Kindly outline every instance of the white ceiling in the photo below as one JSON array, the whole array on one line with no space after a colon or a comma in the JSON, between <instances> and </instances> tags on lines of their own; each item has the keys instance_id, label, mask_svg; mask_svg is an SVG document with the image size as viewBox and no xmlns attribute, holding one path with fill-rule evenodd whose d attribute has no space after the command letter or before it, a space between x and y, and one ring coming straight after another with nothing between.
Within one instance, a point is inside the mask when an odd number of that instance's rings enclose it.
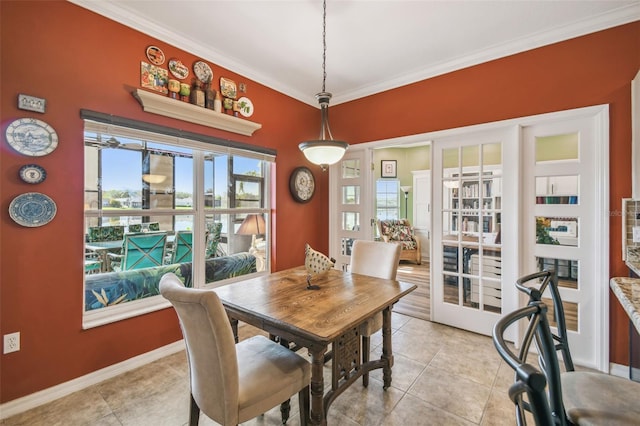
<instances>
[{"instance_id":1,"label":"white ceiling","mask_svg":"<svg viewBox=\"0 0 640 426\"><path fill-rule=\"evenodd\" d=\"M640 0L594 0L514 1L454 0L433 1L423 0L328 0L327 9L326 90L333 93L334 105L501 57L630 22L640 20ZM237 73L311 105L318 105L314 95L322 88L322 0L70 0L75 3Z\"/></svg>"}]
</instances>

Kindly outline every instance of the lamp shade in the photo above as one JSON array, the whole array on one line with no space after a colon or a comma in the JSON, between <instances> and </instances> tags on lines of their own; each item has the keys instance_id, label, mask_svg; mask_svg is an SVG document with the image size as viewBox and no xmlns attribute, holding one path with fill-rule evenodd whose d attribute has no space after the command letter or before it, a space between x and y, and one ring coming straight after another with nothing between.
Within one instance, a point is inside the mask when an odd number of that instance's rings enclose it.
<instances>
[{"instance_id":1,"label":"lamp shade","mask_svg":"<svg viewBox=\"0 0 640 426\"><path fill-rule=\"evenodd\" d=\"M328 140L318 140L314 141L308 141L300 143L299 147L307 159L311 163L325 167L336 163L342 158L348 146L347 142Z\"/></svg>"},{"instance_id":2,"label":"lamp shade","mask_svg":"<svg viewBox=\"0 0 640 426\"><path fill-rule=\"evenodd\" d=\"M240 226L236 233L240 235L257 235L264 234L266 230L266 226L264 218L262 214L248 214Z\"/></svg>"},{"instance_id":3,"label":"lamp shade","mask_svg":"<svg viewBox=\"0 0 640 426\"><path fill-rule=\"evenodd\" d=\"M407 194L411 191L412 187L410 186L401 186L400 188L402 192L405 192L403 193Z\"/></svg>"},{"instance_id":4,"label":"lamp shade","mask_svg":"<svg viewBox=\"0 0 640 426\"><path fill-rule=\"evenodd\" d=\"M142 177L143 181L144 181L151 184L158 184L163 182L166 180L167 176L154 174L143 174Z\"/></svg>"}]
</instances>

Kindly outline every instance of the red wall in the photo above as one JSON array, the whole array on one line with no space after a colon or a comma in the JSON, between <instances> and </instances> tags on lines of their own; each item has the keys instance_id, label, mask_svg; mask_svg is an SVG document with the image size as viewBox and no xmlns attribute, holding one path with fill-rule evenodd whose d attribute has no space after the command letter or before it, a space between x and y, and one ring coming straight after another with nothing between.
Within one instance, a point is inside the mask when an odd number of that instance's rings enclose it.
<instances>
[{"instance_id":1,"label":"red wall","mask_svg":"<svg viewBox=\"0 0 640 426\"><path fill-rule=\"evenodd\" d=\"M199 58L67 2L1 1L1 90L0 197L1 266L0 279L0 334L21 331L21 351L0 356L0 402L5 402L75 378L178 340L180 336L175 315L170 309L84 331L81 326L83 303L83 245L83 124L78 111L83 108L277 149L274 210L276 251L274 269L283 269L303 263L305 242L323 251L328 251L328 206L328 174L310 164L317 180L318 190L312 201L305 205L295 203L289 194L288 179L293 168L307 163L297 146L300 141L317 137L319 110L212 64L214 78L227 77L247 84L247 93L256 108L251 120L262 124L262 129L247 137L143 112L130 92L140 84L140 61L146 61L145 48L153 43L163 49L167 58L178 58L189 65ZM33 117L45 121L56 130L60 141L57 149L48 156L33 158L18 154L5 142L4 133L10 122L21 117ZM45 193L57 203L58 213L52 222L43 227L25 228L14 223L8 215L8 206L14 197L29 190ZM19 167L32 162L41 165L48 173L46 181L35 186L24 183L18 178ZM46 98L46 114L17 110L17 96L21 93Z\"/></svg>"},{"instance_id":2,"label":"red wall","mask_svg":"<svg viewBox=\"0 0 640 426\"><path fill-rule=\"evenodd\" d=\"M341 139L354 143L378 140L556 111L602 104L610 104L610 276L628 276L628 271L622 259L621 246L621 199L631 195L631 81L640 68L640 21L479 65L344 104L332 107L332 126L338 128ZM610 362L628 365L628 319L614 295L610 292Z\"/></svg>"},{"instance_id":3,"label":"red wall","mask_svg":"<svg viewBox=\"0 0 640 426\"><path fill-rule=\"evenodd\" d=\"M61 140L57 149L47 157L29 158L16 153L4 142L0 143L0 260L0 334L21 331L21 351L0 356L0 403L56 385L175 341L181 337L173 311L169 309L85 331L81 329L83 268L81 263L83 228L83 124L78 111L83 108L277 149L276 181L273 190L276 195L273 214L276 245L274 271L301 264L305 241L322 251L328 250L328 175L313 167L319 188L312 202L303 205L293 202L288 191L289 172L306 161L296 147L299 141L317 136L318 110L212 64L215 78L222 76L246 83L256 110L251 119L264 125L251 138L144 113L129 92L139 86L139 65L149 44L161 46L168 58L176 57L189 65L199 58L66 2L0 1L0 117L2 134L15 118L32 117L44 120L55 128ZM640 66L640 22L466 69L345 104L332 106L331 124L339 138L356 143L609 102L611 106L611 210L620 210L621 198L631 196L630 82ZM18 226L8 217L7 206L16 195L30 191L44 192L57 202L58 216L46 226L31 229ZM612 300L611 323L611 362L626 364L626 316ZM620 256L620 217L611 215L611 276L627 274ZM17 176L19 167L33 161L48 170L47 181L34 187L21 182ZM47 113L40 114L16 109L19 92L47 99Z\"/></svg>"}]
</instances>

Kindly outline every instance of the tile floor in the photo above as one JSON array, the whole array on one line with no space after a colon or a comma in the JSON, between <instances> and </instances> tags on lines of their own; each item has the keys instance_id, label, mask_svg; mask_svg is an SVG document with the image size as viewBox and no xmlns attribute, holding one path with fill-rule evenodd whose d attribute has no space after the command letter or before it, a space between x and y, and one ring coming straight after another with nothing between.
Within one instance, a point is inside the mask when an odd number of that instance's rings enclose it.
<instances>
[{"instance_id":1,"label":"tile floor","mask_svg":"<svg viewBox=\"0 0 640 426\"><path fill-rule=\"evenodd\" d=\"M338 397L329 409L328 424L332 426L382 425L399 426L424 425L486 425L497 426L514 424L513 408L507 396L507 389L513 378L511 369L498 357L490 338L395 313L393 317L393 346L395 363L393 368L392 387L383 392L381 370L372 371L369 387L363 388L360 380ZM82 425L182 426L188 423L189 390L187 365L184 352L180 352L39 407L4 420L2 426L27 425L31 426ZM252 425L280 425L279 407L245 424ZM296 398L294 398L288 425L295 426L300 424ZM372 349L378 356L381 349L381 334L372 337ZM241 326L241 338L259 331L249 326ZM217 425L201 414L200 425ZM330 370L328 362L325 371L325 384L329 383ZM300 353L306 356L304 348Z\"/></svg>"}]
</instances>

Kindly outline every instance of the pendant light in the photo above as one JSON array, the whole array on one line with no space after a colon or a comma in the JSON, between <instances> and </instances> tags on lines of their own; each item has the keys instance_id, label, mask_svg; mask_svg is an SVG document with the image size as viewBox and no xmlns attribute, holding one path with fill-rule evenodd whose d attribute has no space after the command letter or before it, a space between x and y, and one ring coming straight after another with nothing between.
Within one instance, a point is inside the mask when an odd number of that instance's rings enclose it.
<instances>
[{"instance_id":1,"label":"pendant light","mask_svg":"<svg viewBox=\"0 0 640 426\"><path fill-rule=\"evenodd\" d=\"M323 65L322 63L323 72L322 91L316 95L321 111L321 126L319 139L306 141L299 144L299 148L310 162L321 166L322 170L325 171L329 165L336 163L342 158L349 145L343 141L334 141L329 127L328 116L328 110L329 104L332 94L325 91L326 75L326 0L323 0Z\"/></svg>"}]
</instances>

